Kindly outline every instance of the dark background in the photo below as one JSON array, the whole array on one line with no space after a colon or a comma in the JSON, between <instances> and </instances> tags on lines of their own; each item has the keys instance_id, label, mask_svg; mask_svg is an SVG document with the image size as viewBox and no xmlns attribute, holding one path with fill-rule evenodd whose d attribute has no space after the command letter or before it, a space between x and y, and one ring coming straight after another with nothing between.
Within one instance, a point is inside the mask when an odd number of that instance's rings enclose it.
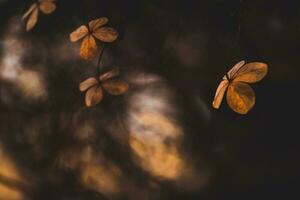
<instances>
[{"instance_id":1,"label":"dark background","mask_svg":"<svg viewBox=\"0 0 300 200\"><path fill-rule=\"evenodd\" d=\"M31 45L23 63L43 63L43 69L46 73L48 100L33 102L22 99L7 82L0 80L0 88L4 91L8 90L11 97L9 101L0 100L0 137L2 145L22 168L26 169L33 176L44 177L44 181L36 186L34 190L29 192L29 199L106 199L106 197L81 188L73 173L58 169L50 171L62 179L54 184L48 179L49 167L55 158L58 151L66 146L74 146L78 144L63 134L72 130L60 126L62 112L67 120L79 109L91 119L98 117L102 119L99 126L100 132L106 121L113 120L126 109L126 97L107 97L98 105L92 109L84 108L83 95L77 89L78 83L94 72L93 68L86 69L88 64L77 57L57 62L55 49L61 41L67 41L69 33L80 25L100 16L107 16L110 20L110 26L117 28L120 34L119 40L107 49L102 63L104 67L121 66L122 71L142 70L163 77L178 97L175 101L182 114L178 120L188 129L185 140L192 158L197 160L197 155L203 155L213 174L211 182L204 188L194 191L183 191L162 182L160 193L152 199L269 199L273 198L294 199L298 192L300 167L299 150L299 92L300 8L298 1L262 0L159 0L155 1L121 0L88 0L58 0L57 10L49 16L40 15L38 23L32 31L19 33L21 38L28 41ZM245 116L235 114L224 102L219 110L213 110L210 106L217 86L221 78L229 68L242 59L268 63L269 73L262 82L252 85L257 97L256 106ZM0 40L2 41L11 18L16 16L20 17L33 1L2 0L0 4ZM125 150L121 148L108 136L104 134L99 140L104 140L110 145L101 148L111 160L117 160L122 168L128 162ZM34 122L39 124L41 135L39 145L20 142L24 126ZM43 156L37 160L33 152L34 146L38 147ZM202 99L205 110L197 104L196 98ZM139 172L131 172L134 177L145 177ZM142 184L148 177L138 179ZM1 55L6 50L1 47Z\"/></svg>"}]
</instances>

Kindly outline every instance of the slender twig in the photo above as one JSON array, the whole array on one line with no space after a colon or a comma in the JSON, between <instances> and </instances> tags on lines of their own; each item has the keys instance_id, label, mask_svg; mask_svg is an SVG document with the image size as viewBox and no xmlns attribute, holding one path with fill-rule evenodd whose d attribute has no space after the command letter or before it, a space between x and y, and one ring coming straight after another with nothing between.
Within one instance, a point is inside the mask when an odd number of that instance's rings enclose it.
<instances>
[{"instance_id":1,"label":"slender twig","mask_svg":"<svg viewBox=\"0 0 300 200\"><path fill-rule=\"evenodd\" d=\"M97 75L99 78L100 74L100 66L103 54L105 49L105 45L103 45L102 51L101 49L98 59L98 61L96 67L97 71Z\"/></svg>"},{"instance_id":2,"label":"slender twig","mask_svg":"<svg viewBox=\"0 0 300 200\"><path fill-rule=\"evenodd\" d=\"M242 16L243 4L243 0L240 0L240 6L237 12L237 24L238 22L237 27L237 31L236 40L239 45L241 30L241 24L242 18L241 20Z\"/></svg>"}]
</instances>

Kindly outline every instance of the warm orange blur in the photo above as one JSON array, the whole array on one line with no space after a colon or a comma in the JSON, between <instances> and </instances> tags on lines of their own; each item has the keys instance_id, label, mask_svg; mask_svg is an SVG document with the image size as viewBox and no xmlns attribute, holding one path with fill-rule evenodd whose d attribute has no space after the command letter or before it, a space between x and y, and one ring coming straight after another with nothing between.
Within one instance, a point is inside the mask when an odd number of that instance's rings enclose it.
<instances>
[{"instance_id":1,"label":"warm orange blur","mask_svg":"<svg viewBox=\"0 0 300 200\"><path fill-rule=\"evenodd\" d=\"M176 147L176 141L177 137L181 132L181 128L176 124L169 119L164 116L159 114L149 113L140 113L139 117L136 122L141 124L139 125L145 128L144 132L140 132L135 134L131 134L130 139L130 145L136 157L136 161L141 165L143 169L149 172L153 175L162 178L172 179L176 179L182 172L182 168L184 164L182 159Z\"/></svg>"},{"instance_id":2,"label":"warm orange blur","mask_svg":"<svg viewBox=\"0 0 300 200\"><path fill-rule=\"evenodd\" d=\"M182 140L186 133L182 125L178 120L178 111L174 102L175 97L171 90L166 84L164 80L155 75L141 73L143 74L136 73L130 82L142 87L128 99L128 113L129 141L133 159L138 166L157 180L169 181L178 187L188 190L196 190L206 185L209 179L209 174L205 171L197 168L192 161L186 159L186 155L182 147Z\"/></svg>"},{"instance_id":3,"label":"warm orange blur","mask_svg":"<svg viewBox=\"0 0 300 200\"><path fill-rule=\"evenodd\" d=\"M22 193L15 184L18 184L23 183L23 179L21 175L17 169L14 163L4 152L0 146L0 161L1 159L0 166L0 199L7 200L20 200L24 199L24 195Z\"/></svg>"}]
</instances>

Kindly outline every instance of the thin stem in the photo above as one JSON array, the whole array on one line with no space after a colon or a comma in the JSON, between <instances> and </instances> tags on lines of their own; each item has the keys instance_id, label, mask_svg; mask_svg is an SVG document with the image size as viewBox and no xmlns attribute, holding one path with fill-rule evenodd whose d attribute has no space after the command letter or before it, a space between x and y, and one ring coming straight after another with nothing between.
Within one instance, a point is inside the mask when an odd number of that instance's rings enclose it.
<instances>
[{"instance_id":1,"label":"thin stem","mask_svg":"<svg viewBox=\"0 0 300 200\"><path fill-rule=\"evenodd\" d=\"M99 78L100 74L100 66L103 54L105 49L105 45L104 45L99 55L98 60L96 67L97 71L97 75Z\"/></svg>"},{"instance_id":2,"label":"thin stem","mask_svg":"<svg viewBox=\"0 0 300 200\"><path fill-rule=\"evenodd\" d=\"M243 4L243 0L240 0L240 6L237 12L237 19L238 17L237 21L238 25L237 23L237 28L236 39L238 46L240 41L241 28L241 24L242 18L241 20L242 16Z\"/></svg>"}]
</instances>

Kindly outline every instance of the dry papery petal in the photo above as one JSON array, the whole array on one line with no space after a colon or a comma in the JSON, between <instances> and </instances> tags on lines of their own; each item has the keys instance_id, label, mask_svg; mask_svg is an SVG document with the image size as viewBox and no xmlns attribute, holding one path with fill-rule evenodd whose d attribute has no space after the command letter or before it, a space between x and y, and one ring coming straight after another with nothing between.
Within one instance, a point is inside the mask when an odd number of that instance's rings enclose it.
<instances>
[{"instance_id":1,"label":"dry papery petal","mask_svg":"<svg viewBox=\"0 0 300 200\"><path fill-rule=\"evenodd\" d=\"M82 25L70 34L70 40L71 42L75 42L82 38L88 34L88 30L86 26Z\"/></svg>"},{"instance_id":2,"label":"dry papery petal","mask_svg":"<svg viewBox=\"0 0 300 200\"><path fill-rule=\"evenodd\" d=\"M241 67L245 65L245 61L243 60L237 63L231 68L227 74L229 78L230 79L234 78L234 77L238 71L239 71Z\"/></svg>"},{"instance_id":3,"label":"dry papery petal","mask_svg":"<svg viewBox=\"0 0 300 200\"><path fill-rule=\"evenodd\" d=\"M97 29L103 26L108 23L109 19L108 21L108 18L104 17L100 17L102 18L95 19L89 22L89 27L91 31L92 32Z\"/></svg>"},{"instance_id":4,"label":"dry papery petal","mask_svg":"<svg viewBox=\"0 0 300 200\"><path fill-rule=\"evenodd\" d=\"M37 9L37 4L35 3L31 5L31 6L26 12L23 16L22 19L23 20L29 16L36 7Z\"/></svg>"},{"instance_id":5,"label":"dry papery petal","mask_svg":"<svg viewBox=\"0 0 300 200\"><path fill-rule=\"evenodd\" d=\"M41 2L39 6L40 10L45 14L49 14L55 11L56 7L55 3L54 2L54 1L49 0L45 0Z\"/></svg>"},{"instance_id":6,"label":"dry papery petal","mask_svg":"<svg viewBox=\"0 0 300 200\"><path fill-rule=\"evenodd\" d=\"M218 109L219 108L223 98L225 92L229 84L229 81L227 80L222 80L217 89L214 99L213 104L212 104L214 108Z\"/></svg>"},{"instance_id":7,"label":"dry papery petal","mask_svg":"<svg viewBox=\"0 0 300 200\"><path fill-rule=\"evenodd\" d=\"M100 28L94 31L93 30L93 35L98 39L103 42L111 42L115 41L118 37L118 33L115 29L108 27L102 27L104 28Z\"/></svg>"},{"instance_id":8,"label":"dry papery petal","mask_svg":"<svg viewBox=\"0 0 300 200\"><path fill-rule=\"evenodd\" d=\"M229 85L227 93L227 101L229 106L236 112L240 114L247 114L251 108L255 105L255 94L251 87L248 84L240 82L233 82L233 83Z\"/></svg>"},{"instance_id":9,"label":"dry papery petal","mask_svg":"<svg viewBox=\"0 0 300 200\"><path fill-rule=\"evenodd\" d=\"M111 70L103 74L99 77L100 81L104 81L115 77L119 75L119 69L116 68L116 69Z\"/></svg>"},{"instance_id":10,"label":"dry papery petal","mask_svg":"<svg viewBox=\"0 0 300 200\"><path fill-rule=\"evenodd\" d=\"M85 91L89 88L96 85L98 82L96 79L97 78L91 77L85 80L86 81L81 82L79 86L79 90L83 92L84 91Z\"/></svg>"},{"instance_id":11,"label":"dry papery petal","mask_svg":"<svg viewBox=\"0 0 300 200\"><path fill-rule=\"evenodd\" d=\"M91 87L86 93L85 100L86 106L89 107L93 106L99 103L102 99L103 95L103 91L100 85L98 85Z\"/></svg>"},{"instance_id":12,"label":"dry papery petal","mask_svg":"<svg viewBox=\"0 0 300 200\"><path fill-rule=\"evenodd\" d=\"M95 39L90 34L83 39L80 49L80 55L83 59L88 60L90 60L96 56L97 50L97 45Z\"/></svg>"},{"instance_id":13,"label":"dry papery petal","mask_svg":"<svg viewBox=\"0 0 300 200\"><path fill-rule=\"evenodd\" d=\"M35 8L30 15L27 22L26 27L26 31L30 31L36 24L38 19L38 8Z\"/></svg>"},{"instance_id":14,"label":"dry papery petal","mask_svg":"<svg viewBox=\"0 0 300 200\"><path fill-rule=\"evenodd\" d=\"M253 83L257 82L263 79L266 75L268 70L268 66L264 63L258 62L253 62L245 65L241 68L235 76L234 81L238 81L242 82Z\"/></svg>"}]
</instances>

